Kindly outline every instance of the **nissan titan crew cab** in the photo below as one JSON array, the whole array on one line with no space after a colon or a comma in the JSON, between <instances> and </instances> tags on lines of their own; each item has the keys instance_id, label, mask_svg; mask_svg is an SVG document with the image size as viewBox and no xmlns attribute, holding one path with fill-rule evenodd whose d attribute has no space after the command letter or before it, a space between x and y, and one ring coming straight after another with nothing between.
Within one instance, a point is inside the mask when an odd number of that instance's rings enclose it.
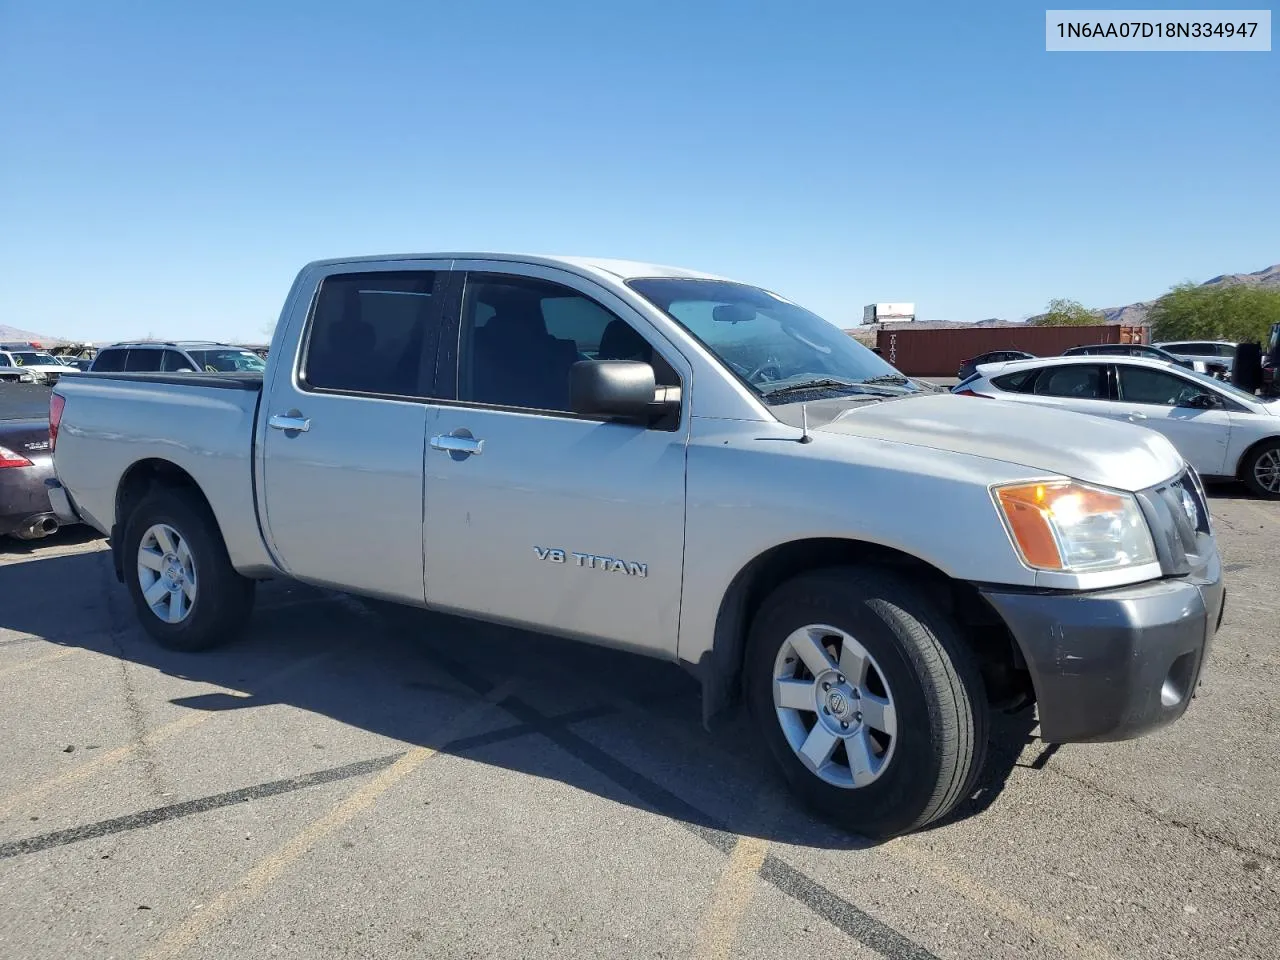
<instances>
[{"instance_id":1,"label":"nissan titan crew cab","mask_svg":"<svg viewBox=\"0 0 1280 960\"><path fill-rule=\"evenodd\" d=\"M50 497L61 520L86 522L109 536L115 565L145 628L163 646L192 651L229 641L249 620L256 580L283 576L380 600L533 629L679 662L701 678L706 721L742 700L760 741L796 794L824 816L864 835L885 837L917 829L944 816L973 789L982 764L990 712L1035 702L1045 742L1099 741L1135 737L1178 719L1194 695L1225 598L1203 486L1166 438L1137 426L1024 405L927 393L829 322L769 290L688 270L632 262L487 254L430 254L320 261L304 267L287 294L263 373L67 373L50 399L55 468Z\"/></svg>"}]
</instances>

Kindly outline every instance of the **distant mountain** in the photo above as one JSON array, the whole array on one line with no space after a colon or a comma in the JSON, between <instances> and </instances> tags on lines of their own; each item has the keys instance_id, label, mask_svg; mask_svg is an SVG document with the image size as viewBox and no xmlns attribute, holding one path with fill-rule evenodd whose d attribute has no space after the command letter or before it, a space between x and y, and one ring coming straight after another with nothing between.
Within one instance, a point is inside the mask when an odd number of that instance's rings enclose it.
<instances>
[{"instance_id":1,"label":"distant mountain","mask_svg":"<svg viewBox=\"0 0 1280 960\"><path fill-rule=\"evenodd\" d=\"M1280 288L1280 263L1252 273L1220 275L1204 282L1201 286L1218 285L1254 285ZM1102 312L1107 322L1133 325L1145 322L1149 311L1156 301L1143 301L1120 307L1104 309Z\"/></svg>"},{"instance_id":2,"label":"distant mountain","mask_svg":"<svg viewBox=\"0 0 1280 960\"><path fill-rule=\"evenodd\" d=\"M36 342L46 345L61 343L62 338L45 335L2 324L0 324L0 341Z\"/></svg>"}]
</instances>

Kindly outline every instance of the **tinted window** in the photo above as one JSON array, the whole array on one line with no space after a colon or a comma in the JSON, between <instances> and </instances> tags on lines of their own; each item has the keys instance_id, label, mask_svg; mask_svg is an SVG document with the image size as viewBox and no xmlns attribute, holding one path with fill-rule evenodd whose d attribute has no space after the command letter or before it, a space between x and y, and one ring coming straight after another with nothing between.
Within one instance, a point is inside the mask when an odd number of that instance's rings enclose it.
<instances>
[{"instance_id":1,"label":"tinted window","mask_svg":"<svg viewBox=\"0 0 1280 960\"><path fill-rule=\"evenodd\" d=\"M206 372L240 372L259 373L265 371L265 363L252 351L235 348L217 348L215 349L189 349L188 352L199 370Z\"/></svg>"},{"instance_id":2,"label":"tinted window","mask_svg":"<svg viewBox=\"0 0 1280 960\"><path fill-rule=\"evenodd\" d=\"M404 396L424 396L429 388L427 350L438 273L423 271L371 272L330 276L322 282L312 317L303 374L303 381L312 388ZM237 355L252 352L233 350Z\"/></svg>"},{"instance_id":3,"label":"tinted window","mask_svg":"<svg viewBox=\"0 0 1280 960\"><path fill-rule=\"evenodd\" d=\"M12 365L9 359L6 355L0 354L0 367L8 367Z\"/></svg>"},{"instance_id":4,"label":"tinted window","mask_svg":"<svg viewBox=\"0 0 1280 960\"><path fill-rule=\"evenodd\" d=\"M1211 392L1184 379L1162 371L1136 367L1121 366L1119 370L1119 393L1121 400L1126 402L1170 406L1186 404L1193 398Z\"/></svg>"},{"instance_id":5,"label":"tinted window","mask_svg":"<svg viewBox=\"0 0 1280 960\"><path fill-rule=\"evenodd\" d=\"M128 372L160 372L163 351L158 349L142 348L131 348L128 352L128 356L125 367Z\"/></svg>"},{"instance_id":6,"label":"tinted window","mask_svg":"<svg viewBox=\"0 0 1280 960\"><path fill-rule=\"evenodd\" d=\"M1009 392L1029 392L1031 387L1034 383L1038 370L1032 369L999 376L992 379L991 383L999 389Z\"/></svg>"},{"instance_id":7,"label":"tinted window","mask_svg":"<svg viewBox=\"0 0 1280 960\"><path fill-rule=\"evenodd\" d=\"M467 280L461 328L458 397L462 401L562 412L570 412L569 379L573 363L596 359L639 360L653 365L658 385L676 386L679 381L673 369L633 327L593 300L562 285L539 280L492 274L473 274Z\"/></svg>"},{"instance_id":8,"label":"tinted window","mask_svg":"<svg viewBox=\"0 0 1280 960\"><path fill-rule=\"evenodd\" d=\"M1185 355L1198 356L1214 355L1215 351L1212 344L1194 343L1176 343L1172 344L1165 344L1162 348L1172 353Z\"/></svg>"},{"instance_id":9,"label":"tinted window","mask_svg":"<svg viewBox=\"0 0 1280 960\"><path fill-rule=\"evenodd\" d=\"M168 372L176 372L182 370L194 370L192 362L186 358L183 354L175 350L163 350L162 355L161 370Z\"/></svg>"},{"instance_id":10,"label":"tinted window","mask_svg":"<svg viewBox=\"0 0 1280 960\"><path fill-rule=\"evenodd\" d=\"M123 349L109 349L100 351L93 363L91 369L96 372L120 372L124 370L127 351Z\"/></svg>"},{"instance_id":11,"label":"tinted window","mask_svg":"<svg viewBox=\"0 0 1280 960\"><path fill-rule=\"evenodd\" d=\"M1080 364L1047 368L1043 369L1034 386L1034 394L1079 399L1106 399L1107 392L1103 366Z\"/></svg>"}]
</instances>

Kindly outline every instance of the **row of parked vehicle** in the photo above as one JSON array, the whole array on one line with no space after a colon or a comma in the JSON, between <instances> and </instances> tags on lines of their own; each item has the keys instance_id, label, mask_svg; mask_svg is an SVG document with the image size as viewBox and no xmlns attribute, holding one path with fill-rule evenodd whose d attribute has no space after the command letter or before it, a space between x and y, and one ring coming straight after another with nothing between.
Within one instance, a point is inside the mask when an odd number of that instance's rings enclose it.
<instances>
[{"instance_id":1,"label":"row of parked vehicle","mask_svg":"<svg viewBox=\"0 0 1280 960\"><path fill-rule=\"evenodd\" d=\"M126 372L219 373L262 373L264 363L260 352L236 345L209 341L137 341L116 343L96 351L93 357L54 354L28 344L0 344L0 382L32 383L53 386L67 370L118 373Z\"/></svg>"},{"instance_id":2,"label":"row of parked vehicle","mask_svg":"<svg viewBox=\"0 0 1280 960\"><path fill-rule=\"evenodd\" d=\"M1038 358L1020 351L999 351L968 362L953 392L962 396L979 397L1056 407L1146 427L1166 436L1203 478L1241 479L1256 495L1280 500L1280 399L1233 384L1230 366L1223 376L1218 360L1231 364L1235 344L1199 341L1156 345L1116 344L1072 348L1060 356ZM1211 365L1202 361L1207 347L1220 348Z\"/></svg>"}]
</instances>

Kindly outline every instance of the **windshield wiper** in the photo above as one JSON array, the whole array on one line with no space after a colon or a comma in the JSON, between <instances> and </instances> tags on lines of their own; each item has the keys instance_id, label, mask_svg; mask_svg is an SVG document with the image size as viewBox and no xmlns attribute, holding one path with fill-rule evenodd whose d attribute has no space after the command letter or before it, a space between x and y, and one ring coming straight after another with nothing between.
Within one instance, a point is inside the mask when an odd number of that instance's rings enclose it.
<instances>
[{"instance_id":1,"label":"windshield wiper","mask_svg":"<svg viewBox=\"0 0 1280 960\"><path fill-rule=\"evenodd\" d=\"M823 389L838 388L844 390L876 396L885 396L896 395L882 392L865 390L863 383L827 378L817 378L774 388L763 392L763 396L770 398L788 394Z\"/></svg>"},{"instance_id":2,"label":"windshield wiper","mask_svg":"<svg viewBox=\"0 0 1280 960\"><path fill-rule=\"evenodd\" d=\"M886 373L858 381L863 384L873 384L882 383L907 384L911 381L906 376L896 373Z\"/></svg>"}]
</instances>

